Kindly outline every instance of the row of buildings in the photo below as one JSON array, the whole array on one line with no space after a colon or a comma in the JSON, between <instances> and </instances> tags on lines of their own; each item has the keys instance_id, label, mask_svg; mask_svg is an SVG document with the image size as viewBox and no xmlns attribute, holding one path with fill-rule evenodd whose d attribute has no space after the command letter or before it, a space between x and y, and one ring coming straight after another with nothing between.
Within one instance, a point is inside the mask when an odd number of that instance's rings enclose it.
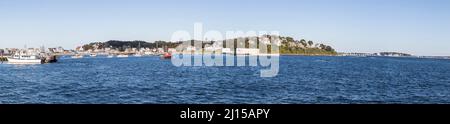
<instances>
[{"instance_id":1,"label":"row of buildings","mask_svg":"<svg viewBox=\"0 0 450 124\"><path fill-rule=\"evenodd\" d=\"M87 50L85 50L81 47L77 47L76 49L72 51L72 53L76 53L93 54L142 54L149 55L160 54L164 52L165 50L162 48L153 48L155 49L147 48L126 48L123 50L116 49L110 48L95 48ZM170 52L170 50L174 51L174 49L169 49Z\"/></svg>"},{"instance_id":2,"label":"row of buildings","mask_svg":"<svg viewBox=\"0 0 450 124\"><path fill-rule=\"evenodd\" d=\"M199 54L212 53L235 54L233 53L239 54L256 55L262 53L268 53L266 52L261 52L261 50L256 48L223 48L223 45L219 43L213 43L215 44L211 44L203 46L204 47L199 46L195 46L184 44L179 46L175 48L161 47L163 48L139 48L127 47L113 48L112 46L108 47L99 47L95 44L89 46L88 50L84 49L82 46L76 47L74 51L73 52L77 54L103 54L101 53L108 54L141 54L146 55L157 54L161 54L165 52L174 53L188 53Z\"/></svg>"},{"instance_id":3,"label":"row of buildings","mask_svg":"<svg viewBox=\"0 0 450 124\"><path fill-rule=\"evenodd\" d=\"M139 48L141 49L135 48L127 48L124 50L115 49L109 48L97 49L83 50L82 48L78 48L72 52L76 53L95 54L103 54L101 53L110 54L141 54L148 55L161 54L165 52L174 53L196 53L194 54L208 53L217 52L225 54L234 54L235 51L237 55L238 54L254 55L261 54L260 49L254 48L236 48L235 50L231 48L213 47L198 48L198 47L189 46L181 49L173 48Z\"/></svg>"},{"instance_id":4,"label":"row of buildings","mask_svg":"<svg viewBox=\"0 0 450 124\"><path fill-rule=\"evenodd\" d=\"M71 50L66 50L62 47L50 48L41 47L39 48L22 48L24 49L16 48L8 48L0 49L0 54L3 56L10 56L18 52L23 51L21 52L34 53L41 53L58 54L68 54L72 52Z\"/></svg>"}]
</instances>

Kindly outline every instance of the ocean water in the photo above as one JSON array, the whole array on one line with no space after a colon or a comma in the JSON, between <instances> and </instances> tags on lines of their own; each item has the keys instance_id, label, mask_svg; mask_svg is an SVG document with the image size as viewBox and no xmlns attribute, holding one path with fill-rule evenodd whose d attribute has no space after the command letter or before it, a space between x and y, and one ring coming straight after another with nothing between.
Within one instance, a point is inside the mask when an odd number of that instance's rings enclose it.
<instances>
[{"instance_id":1,"label":"ocean water","mask_svg":"<svg viewBox=\"0 0 450 124\"><path fill-rule=\"evenodd\" d=\"M146 57L114 58L99 57L95 58L72 59L68 57L62 57L58 63L37 65L20 65L0 64L0 103L58 103L69 104L88 103L159 104L180 104L184 103L207 104L222 103L233 104L237 103L250 104L276 104L333 103L341 104L356 103L450 103L450 60L403 58L371 57L318 57L296 56L281 56L279 74L272 78L263 78L258 75L262 67L177 67L173 66L170 60L162 60L158 57Z\"/></svg>"}]
</instances>

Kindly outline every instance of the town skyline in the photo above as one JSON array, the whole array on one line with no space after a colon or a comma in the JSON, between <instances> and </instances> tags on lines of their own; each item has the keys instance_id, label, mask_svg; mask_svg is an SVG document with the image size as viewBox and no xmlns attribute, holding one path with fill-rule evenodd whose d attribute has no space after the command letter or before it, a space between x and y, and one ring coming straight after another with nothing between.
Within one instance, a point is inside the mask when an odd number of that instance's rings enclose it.
<instances>
[{"instance_id":1,"label":"town skyline","mask_svg":"<svg viewBox=\"0 0 450 124\"><path fill-rule=\"evenodd\" d=\"M450 38L446 36L450 29L450 1L432 0L425 3L420 0L367 0L357 1L347 0L337 1L327 0L311 1L307 0L293 1L288 0L276 1L267 0L263 1L254 1L250 0L242 1L235 0L227 1L205 1L201 0L183 1L143 1L139 0L125 1L89 1L85 0L71 1L63 1L45 0L41 1L22 0L18 1L0 1L0 28L0 48L23 48L25 45L29 47L56 47L61 46L66 49L72 49L81 44L87 44L91 42L102 42L110 40L141 40L150 42L159 41L170 41L171 35L178 30L193 31L193 23L202 22L206 30L216 30L222 33L229 31L279 31L282 36L290 36L296 39L303 39L312 40L333 46L339 52L354 52L371 53L385 51L391 51L409 53L416 55L450 56L447 46L450 46Z\"/></svg>"}]
</instances>

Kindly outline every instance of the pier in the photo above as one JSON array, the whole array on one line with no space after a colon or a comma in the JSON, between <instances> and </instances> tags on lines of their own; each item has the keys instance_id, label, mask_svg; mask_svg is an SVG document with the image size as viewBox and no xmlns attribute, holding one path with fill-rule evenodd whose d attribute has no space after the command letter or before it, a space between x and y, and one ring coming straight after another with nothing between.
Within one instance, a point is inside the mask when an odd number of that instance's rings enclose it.
<instances>
[{"instance_id":1,"label":"pier","mask_svg":"<svg viewBox=\"0 0 450 124\"><path fill-rule=\"evenodd\" d=\"M5 57L0 57L0 61L2 62L7 61L7 58Z\"/></svg>"},{"instance_id":2,"label":"pier","mask_svg":"<svg viewBox=\"0 0 450 124\"><path fill-rule=\"evenodd\" d=\"M8 60L6 59L8 58L4 57L4 50L2 49L0 49L0 62L3 63L3 62Z\"/></svg>"},{"instance_id":3,"label":"pier","mask_svg":"<svg viewBox=\"0 0 450 124\"><path fill-rule=\"evenodd\" d=\"M42 56L41 59L41 63L53 63L57 62L57 56L55 55L50 55L46 56Z\"/></svg>"}]
</instances>

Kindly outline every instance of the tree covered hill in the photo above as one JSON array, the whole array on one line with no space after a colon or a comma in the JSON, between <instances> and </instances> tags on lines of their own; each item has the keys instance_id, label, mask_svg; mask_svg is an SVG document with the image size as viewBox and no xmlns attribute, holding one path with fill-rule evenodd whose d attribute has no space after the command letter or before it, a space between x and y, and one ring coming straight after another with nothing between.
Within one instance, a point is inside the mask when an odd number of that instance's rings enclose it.
<instances>
[{"instance_id":1,"label":"tree covered hill","mask_svg":"<svg viewBox=\"0 0 450 124\"><path fill-rule=\"evenodd\" d=\"M266 35L258 37L242 37L229 40L225 40L221 41L223 46L221 47L226 47L227 42L234 42L236 48L238 45L236 44L242 44L239 46L245 46L245 48L249 48L250 44L250 39L256 39L257 47L261 43L260 39L264 37L271 39L274 37L278 37L281 41L280 54L289 54L312 55L336 55L337 53L334 48L328 45L316 43L310 40L308 42L304 39L296 40L291 37L272 36ZM195 44L192 42L201 42L203 48L218 41L193 41L195 40L187 41L169 42L165 41L161 41L149 42L137 40L133 41L127 41L111 40L104 42L95 42L88 44L82 46L84 50L101 49L106 48L117 49L122 51L128 48L152 48L150 49L157 48L174 48L180 45L184 42L191 42L191 44ZM243 42L237 42L239 41L245 41Z\"/></svg>"}]
</instances>

